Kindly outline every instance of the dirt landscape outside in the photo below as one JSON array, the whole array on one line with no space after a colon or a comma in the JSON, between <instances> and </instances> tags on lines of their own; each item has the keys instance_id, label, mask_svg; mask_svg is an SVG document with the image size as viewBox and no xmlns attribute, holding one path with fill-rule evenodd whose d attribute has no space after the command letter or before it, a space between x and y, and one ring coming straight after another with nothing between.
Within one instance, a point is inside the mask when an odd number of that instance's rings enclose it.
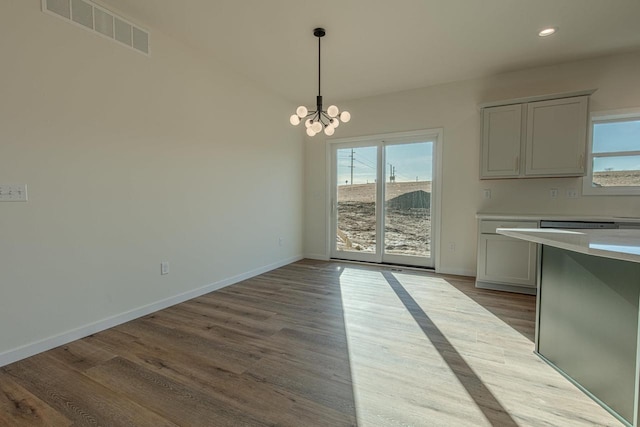
<instances>
[{"instance_id":1,"label":"dirt landscape outside","mask_svg":"<svg viewBox=\"0 0 640 427\"><path fill-rule=\"evenodd\" d=\"M431 181L419 181L417 182L404 182L386 183L385 196L386 209L385 224L385 253L398 255L429 256L431 241L431 220L430 209ZM338 186L338 217L337 246L338 250L374 253L376 248L375 233L376 183L344 185Z\"/></svg>"},{"instance_id":2,"label":"dirt landscape outside","mask_svg":"<svg viewBox=\"0 0 640 427\"><path fill-rule=\"evenodd\" d=\"M611 171L593 172L593 182L595 186L602 187L636 186L640 186L640 171L634 170L628 171Z\"/></svg>"},{"instance_id":3,"label":"dirt landscape outside","mask_svg":"<svg viewBox=\"0 0 640 427\"><path fill-rule=\"evenodd\" d=\"M416 182L397 182L385 184L385 253L399 255L430 256L431 234L431 214L430 209L431 181L420 181ZM375 253L376 245L376 183L338 185L338 214L337 249L341 251L352 251L368 253ZM593 181L596 186L607 187L630 186L640 186L640 171L604 171L594 173Z\"/></svg>"}]
</instances>

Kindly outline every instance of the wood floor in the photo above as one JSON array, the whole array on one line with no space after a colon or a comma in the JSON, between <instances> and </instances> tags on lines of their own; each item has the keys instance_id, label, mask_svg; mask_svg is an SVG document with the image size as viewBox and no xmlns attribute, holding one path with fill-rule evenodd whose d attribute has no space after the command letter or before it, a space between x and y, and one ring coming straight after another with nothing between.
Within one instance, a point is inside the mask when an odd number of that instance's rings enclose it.
<instances>
[{"instance_id":1,"label":"wood floor","mask_svg":"<svg viewBox=\"0 0 640 427\"><path fill-rule=\"evenodd\" d=\"M0 426L262 426L266 425L303 426L618 426L622 425L533 354L534 297L475 289L469 280L414 271L305 260L13 364L0 369Z\"/></svg>"}]
</instances>

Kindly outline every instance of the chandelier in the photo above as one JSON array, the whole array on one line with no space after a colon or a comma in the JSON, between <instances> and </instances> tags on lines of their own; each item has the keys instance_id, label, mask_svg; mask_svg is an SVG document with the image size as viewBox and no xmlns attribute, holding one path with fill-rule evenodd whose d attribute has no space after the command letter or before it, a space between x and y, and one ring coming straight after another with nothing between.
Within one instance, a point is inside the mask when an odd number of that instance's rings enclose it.
<instances>
[{"instance_id":1,"label":"chandelier","mask_svg":"<svg viewBox=\"0 0 640 427\"><path fill-rule=\"evenodd\" d=\"M328 136L333 135L340 122L346 123L350 121L351 117L350 113L347 111L340 112L338 108L334 105L330 105L327 110L323 110L323 102L321 94L321 39L326 33L325 29L321 28L315 28L313 32L314 36L318 38L318 93L316 103L316 110L310 111L304 106L299 106L296 110L296 114L291 115L290 119L290 123L295 126L304 120L307 134L311 137L323 131Z\"/></svg>"}]
</instances>

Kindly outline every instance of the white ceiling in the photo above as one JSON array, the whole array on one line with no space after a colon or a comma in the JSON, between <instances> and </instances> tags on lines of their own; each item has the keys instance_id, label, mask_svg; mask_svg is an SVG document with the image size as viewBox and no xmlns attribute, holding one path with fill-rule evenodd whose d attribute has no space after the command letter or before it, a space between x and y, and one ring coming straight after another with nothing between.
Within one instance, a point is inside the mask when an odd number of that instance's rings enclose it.
<instances>
[{"instance_id":1,"label":"white ceiling","mask_svg":"<svg viewBox=\"0 0 640 427\"><path fill-rule=\"evenodd\" d=\"M233 71L240 73L296 103L313 104L317 90L317 40L312 33L312 29L321 25L328 33L322 40L322 91L325 103L411 89L531 67L614 53L640 50L640 0L330 0L318 1L296 0L98 0L103 4L151 30L153 47L153 30L157 29L203 52ZM547 26L559 26L558 34L545 39L537 37L538 30Z\"/></svg>"}]
</instances>

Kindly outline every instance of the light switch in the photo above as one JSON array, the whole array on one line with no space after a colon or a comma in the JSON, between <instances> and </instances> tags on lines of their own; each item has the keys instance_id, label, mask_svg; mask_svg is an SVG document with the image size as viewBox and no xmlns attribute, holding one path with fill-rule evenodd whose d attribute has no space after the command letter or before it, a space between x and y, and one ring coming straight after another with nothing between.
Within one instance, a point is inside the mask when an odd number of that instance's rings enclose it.
<instances>
[{"instance_id":1,"label":"light switch","mask_svg":"<svg viewBox=\"0 0 640 427\"><path fill-rule=\"evenodd\" d=\"M0 202L27 202L27 188L26 184L0 184Z\"/></svg>"}]
</instances>

